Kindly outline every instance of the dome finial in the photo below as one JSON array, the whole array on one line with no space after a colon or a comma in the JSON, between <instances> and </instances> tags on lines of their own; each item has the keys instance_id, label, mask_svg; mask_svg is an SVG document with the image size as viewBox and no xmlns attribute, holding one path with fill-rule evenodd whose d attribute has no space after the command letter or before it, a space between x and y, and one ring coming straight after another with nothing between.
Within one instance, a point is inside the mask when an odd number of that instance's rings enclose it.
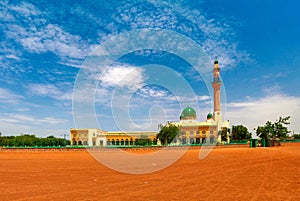
<instances>
[{"instance_id":1,"label":"dome finial","mask_svg":"<svg viewBox=\"0 0 300 201\"><path fill-rule=\"evenodd\" d=\"M218 64L218 60L216 55L215 59L214 64Z\"/></svg>"}]
</instances>

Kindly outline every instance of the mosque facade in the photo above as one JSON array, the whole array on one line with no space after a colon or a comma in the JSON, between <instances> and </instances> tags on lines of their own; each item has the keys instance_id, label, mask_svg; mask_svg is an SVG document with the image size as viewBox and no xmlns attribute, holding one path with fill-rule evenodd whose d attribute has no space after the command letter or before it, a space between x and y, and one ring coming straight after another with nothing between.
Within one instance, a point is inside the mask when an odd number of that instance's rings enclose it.
<instances>
[{"instance_id":1,"label":"mosque facade","mask_svg":"<svg viewBox=\"0 0 300 201\"><path fill-rule=\"evenodd\" d=\"M181 114L178 122L168 122L168 124L172 124L178 126L180 131L179 133L173 141L172 144L179 145L202 144L210 144L221 143L221 133L224 128L230 128L230 121L223 121L220 104L220 90L222 83L220 76L220 70L217 59L214 63L212 87L214 91L214 109L213 113L209 113L206 118L206 121L202 122L197 120L196 111L191 107L186 107ZM148 139L153 144L160 144L159 140L156 139L157 131L114 132L110 132L96 128L70 128L70 137L71 145L98 146L96 147L117 146L134 146L137 139ZM229 137L227 137L227 141L229 141Z\"/></svg>"}]
</instances>

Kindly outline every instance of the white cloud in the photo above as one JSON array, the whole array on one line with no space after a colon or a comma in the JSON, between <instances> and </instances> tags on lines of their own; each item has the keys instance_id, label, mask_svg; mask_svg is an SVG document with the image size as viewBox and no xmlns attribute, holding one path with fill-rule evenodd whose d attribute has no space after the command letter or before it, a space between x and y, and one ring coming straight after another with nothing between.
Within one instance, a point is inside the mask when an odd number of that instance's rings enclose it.
<instances>
[{"instance_id":1,"label":"white cloud","mask_svg":"<svg viewBox=\"0 0 300 201\"><path fill-rule=\"evenodd\" d=\"M1 126L0 131L4 135L14 134L15 135L19 133L33 133L39 136L55 135L59 136L59 135L68 133L68 129L64 129L66 125L68 122L68 120L60 118L52 117L38 117L30 115L23 114L19 114L3 113L0 118Z\"/></svg>"},{"instance_id":2,"label":"white cloud","mask_svg":"<svg viewBox=\"0 0 300 201\"><path fill-rule=\"evenodd\" d=\"M236 22L221 18L217 19L211 18L207 18L204 12L201 12L201 8L196 9L188 6L184 1L159 1L147 0L158 8L165 8L146 15L150 16L152 25L156 27L175 30L185 34L198 42L204 49L207 54L214 59L217 55L221 68L230 66L232 67L236 66L240 63L252 63L251 55L247 52L238 48L238 42L235 38L235 31L229 23L233 24ZM139 21L135 18L131 18L126 21L132 20L143 26L151 26L151 24L147 23L146 24L142 17ZM138 10L138 12L143 13L143 10ZM122 10L122 12L126 12L126 10ZM183 19L185 23L181 23Z\"/></svg>"},{"instance_id":3,"label":"white cloud","mask_svg":"<svg viewBox=\"0 0 300 201\"><path fill-rule=\"evenodd\" d=\"M274 94L255 100L249 100L245 102L240 102L228 103L227 106L226 119L229 119L233 125L242 124L246 125L251 132L253 132L253 128L255 128L260 125L264 125L268 121L274 121L281 116L291 116L291 122L290 129L296 132L300 133L300 123L299 125L300 119L299 115L300 113L300 97L287 96L280 94Z\"/></svg>"},{"instance_id":4,"label":"white cloud","mask_svg":"<svg viewBox=\"0 0 300 201\"><path fill-rule=\"evenodd\" d=\"M50 23L46 12L42 12L32 4L26 2L22 2L14 5L7 2L0 4L0 17L9 22L5 24L6 28L5 33L7 41L14 40L30 52L41 53L51 52L60 57L62 63L77 67L81 64L81 60L95 47L86 40L83 40L81 36L71 34L56 24L52 24ZM11 55L10 57L18 58L20 55ZM13 47L7 47L8 50ZM5 7L5 9L1 9L1 7Z\"/></svg>"},{"instance_id":5,"label":"white cloud","mask_svg":"<svg viewBox=\"0 0 300 201\"><path fill-rule=\"evenodd\" d=\"M122 31L125 27L133 29L142 28L157 28L173 30L182 33L191 38L203 46L205 50L211 57L218 56L221 68L228 65L234 66L241 62L250 61L250 56L247 52L237 49L238 45L236 41L230 41L235 32L229 25L222 21L214 19L209 19L200 11L190 7L183 1L155 1L149 0L148 4L153 6L153 8L145 8L144 4L139 1L123 1L120 6L115 9L111 16L107 21L103 22L83 7L78 5L74 5L70 12L75 14L79 18L84 17L103 27L104 30L94 30L99 32L100 41L105 40L110 34L115 35ZM39 53L52 52L60 57L61 63L75 67L79 67L82 61L95 46L91 41L83 39L81 36L72 34L56 24L49 22L48 15L52 14L40 10L32 4L24 2L15 5L9 4L7 1L1 4L4 8L0 15L7 19L12 23L7 24L6 36L10 39L15 40L25 48L31 52ZM16 24L15 13L22 16L26 22ZM184 44L182 47L177 48L184 48Z\"/></svg>"},{"instance_id":6,"label":"white cloud","mask_svg":"<svg viewBox=\"0 0 300 201\"><path fill-rule=\"evenodd\" d=\"M16 94L10 90L4 88L0 88L0 102L5 103L14 104L12 103L17 103L24 98L23 96Z\"/></svg>"},{"instance_id":7,"label":"white cloud","mask_svg":"<svg viewBox=\"0 0 300 201\"><path fill-rule=\"evenodd\" d=\"M31 84L30 86L29 84L29 89L31 92L32 93L41 96L46 96L57 100L68 101L72 100L72 91L66 92L63 91L59 89L59 88L52 84Z\"/></svg>"},{"instance_id":8,"label":"white cloud","mask_svg":"<svg viewBox=\"0 0 300 201\"><path fill-rule=\"evenodd\" d=\"M161 98L174 97L172 96L171 96L170 92L166 91L168 90L163 90L156 87L152 87L148 86L146 87L142 87L144 88L139 89L138 93L136 95L141 98L145 98L149 97L154 98Z\"/></svg>"},{"instance_id":9,"label":"white cloud","mask_svg":"<svg viewBox=\"0 0 300 201\"><path fill-rule=\"evenodd\" d=\"M142 68L127 66L116 66L118 67L113 67L107 68L107 69L99 78L102 87L115 87L128 88L132 90L135 90L142 86L145 79Z\"/></svg>"},{"instance_id":10,"label":"white cloud","mask_svg":"<svg viewBox=\"0 0 300 201\"><path fill-rule=\"evenodd\" d=\"M198 100L201 101L209 100L210 98L210 96L204 95L202 96L198 96Z\"/></svg>"},{"instance_id":11,"label":"white cloud","mask_svg":"<svg viewBox=\"0 0 300 201\"><path fill-rule=\"evenodd\" d=\"M52 24L47 25L40 28L34 27L29 28L31 29L26 29L18 25L9 25L6 33L9 38L12 38L19 42L24 48L32 52L39 53L52 52L64 58L67 57L82 59L89 52L91 47L83 41L82 41L81 37L66 32L60 27L56 25Z\"/></svg>"},{"instance_id":12,"label":"white cloud","mask_svg":"<svg viewBox=\"0 0 300 201\"><path fill-rule=\"evenodd\" d=\"M9 6L9 9L13 11L15 11L21 14L25 17L40 15L41 13L42 12L33 5L29 3L25 2L22 2L18 5L13 5Z\"/></svg>"}]
</instances>

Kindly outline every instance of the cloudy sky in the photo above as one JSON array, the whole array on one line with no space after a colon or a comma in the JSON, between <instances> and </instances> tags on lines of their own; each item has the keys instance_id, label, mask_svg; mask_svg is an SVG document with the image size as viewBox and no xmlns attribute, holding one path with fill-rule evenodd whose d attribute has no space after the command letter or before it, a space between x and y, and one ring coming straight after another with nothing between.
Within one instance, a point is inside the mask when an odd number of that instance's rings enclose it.
<instances>
[{"instance_id":1,"label":"cloudy sky","mask_svg":"<svg viewBox=\"0 0 300 201\"><path fill-rule=\"evenodd\" d=\"M261 1L219 0L209 1L179 0L157 1L153 0L107 1L98 0L84 1L20 1L11 1L1 0L0 7L0 132L5 135L27 133L33 133L39 136L55 135L60 136L68 133L70 128L79 127L98 127L109 131L126 130L157 130L157 124L169 121L177 121L183 108L187 106L196 108L198 120L203 121L208 113L213 109L210 83L213 61L217 58L221 68L222 84L222 107L224 119L230 120L232 125L245 124L252 133L254 128L263 124L268 120L274 121L281 116L291 115L290 129L300 133L300 92L299 88L300 38L300 17L298 1L269 0Z\"/></svg>"}]
</instances>

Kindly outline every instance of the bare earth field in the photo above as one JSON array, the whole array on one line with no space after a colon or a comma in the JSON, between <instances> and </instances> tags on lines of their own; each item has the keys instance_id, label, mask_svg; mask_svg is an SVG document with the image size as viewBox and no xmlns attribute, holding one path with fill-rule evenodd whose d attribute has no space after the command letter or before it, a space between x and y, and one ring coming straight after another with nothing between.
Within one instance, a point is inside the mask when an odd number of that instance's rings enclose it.
<instances>
[{"instance_id":1,"label":"bare earth field","mask_svg":"<svg viewBox=\"0 0 300 201\"><path fill-rule=\"evenodd\" d=\"M160 171L148 174L137 175L120 173L103 166L85 151L0 151L0 200L132 200L234 200L300 200L300 144L290 144L286 143L279 147L263 148L216 148L203 160L198 160L199 150L193 149L186 152L182 158L172 165Z\"/></svg>"}]
</instances>

